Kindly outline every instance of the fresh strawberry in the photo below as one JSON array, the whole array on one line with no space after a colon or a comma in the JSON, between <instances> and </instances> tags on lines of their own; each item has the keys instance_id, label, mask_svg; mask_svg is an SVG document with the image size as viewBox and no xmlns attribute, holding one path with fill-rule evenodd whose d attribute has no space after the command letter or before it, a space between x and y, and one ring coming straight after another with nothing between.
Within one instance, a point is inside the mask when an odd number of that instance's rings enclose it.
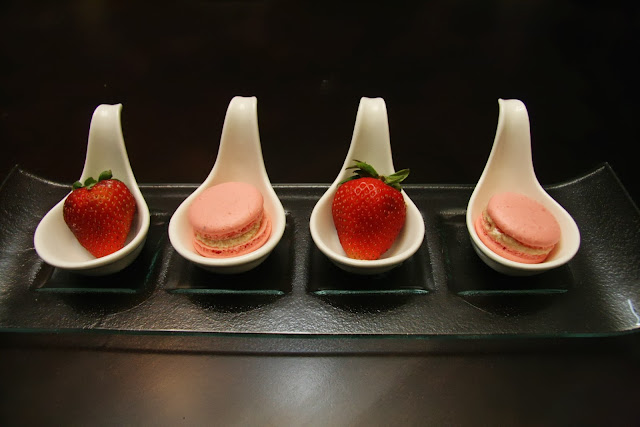
<instances>
[{"instance_id":1,"label":"fresh strawberry","mask_svg":"<svg viewBox=\"0 0 640 427\"><path fill-rule=\"evenodd\" d=\"M400 183L409 175L409 170L405 169L388 176L381 176L367 163L355 160L355 165L347 169L356 169L355 175L340 184L335 194L332 206L333 219L340 242L348 257L356 259L371 260L379 259L392 245L406 221L406 206L401 190Z\"/></svg>"},{"instance_id":2,"label":"fresh strawberry","mask_svg":"<svg viewBox=\"0 0 640 427\"><path fill-rule=\"evenodd\" d=\"M98 181L90 177L83 183L77 182L73 184L73 190L65 200L63 211L64 220L81 245L97 258L108 255L122 248L131 227L136 208L136 203L132 194L124 183L116 179L112 179L112 171L105 171L99 177Z\"/></svg>"}]
</instances>

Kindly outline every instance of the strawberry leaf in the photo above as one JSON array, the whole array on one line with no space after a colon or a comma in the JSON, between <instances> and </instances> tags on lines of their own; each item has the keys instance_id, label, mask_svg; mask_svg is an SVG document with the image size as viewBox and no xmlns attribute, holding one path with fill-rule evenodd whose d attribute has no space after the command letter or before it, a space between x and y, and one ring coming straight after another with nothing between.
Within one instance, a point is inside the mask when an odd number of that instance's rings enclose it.
<instances>
[{"instance_id":1,"label":"strawberry leaf","mask_svg":"<svg viewBox=\"0 0 640 427\"><path fill-rule=\"evenodd\" d=\"M111 179L113 175L111 170L104 170L99 176L98 181L101 181Z\"/></svg>"},{"instance_id":2,"label":"strawberry leaf","mask_svg":"<svg viewBox=\"0 0 640 427\"><path fill-rule=\"evenodd\" d=\"M404 169L396 172L388 176L379 175L375 168L367 163L359 160L354 160L354 165L348 167L345 169L355 169L354 174L348 178L342 181L339 185L354 179L369 177L381 180L386 184L399 191L401 190L400 183L408 177L410 170L408 169Z\"/></svg>"},{"instance_id":3,"label":"strawberry leaf","mask_svg":"<svg viewBox=\"0 0 640 427\"><path fill-rule=\"evenodd\" d=\"M354 172L360 177L364 177L379 178L379 174L377 172L374 167L365 162L358 160L354 159L355 165L346 169L358 169Z\"/></svg>"},{"instance_id":4,"label":"strawberry leaf","mask_svg":"<svg viewBox=\"0 0 640 427\"><path fill-rule=\"evenodd\" d=\"M88 190L89 190L98 182L92 177L90 177L85 180L84 185L87 189Z\"/></svg>"},{"instance_id":5,"label":"strawberry leaf","mask_svg":"<svg viewBox=\"0 0 640 427\"><path fill-rule=\"evenodd\" d=\"M404 169L388 176L384 177L383 181L394 188L401 190L401 186L399 184L407 178L410 172L410 169Z\"/></svg>"},{"instance_id":6,"label":"strawberry leaf","mask_svg":"<svg viewBox=\"0 0 640 427\"><path fill-rule=\"evenodd\" d=\"M106 170L101 173L97 181L93 177L89 177L82 183L81 181L77 181L72 184L72 189L75 190L85 187L89 190L96 184L101 181L106 180L112 179L112 170Z\"/></svg>"}]
</instances>

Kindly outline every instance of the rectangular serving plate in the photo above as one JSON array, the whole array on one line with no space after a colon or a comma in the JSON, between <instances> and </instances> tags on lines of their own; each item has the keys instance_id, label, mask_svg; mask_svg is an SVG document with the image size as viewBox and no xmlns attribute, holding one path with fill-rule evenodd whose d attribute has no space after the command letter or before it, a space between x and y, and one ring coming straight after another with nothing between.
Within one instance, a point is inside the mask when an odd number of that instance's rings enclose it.
<instances>
[{"instance_id":1,"label":"rectangular serving plate","mask_svg":"<svg viewBox=\"0 0 640 427\"><path fill-rule=\"evenodd\" d=\"M219 275L199 269L174 251L167 237L169 219L180 203L195 189L196 185L141 185L152 215L149 237L138 259L122 272L106 277L87 277L59 270L44 263L33 250L33 233L42 216L69 191L66 185L47 181L16 168L3 182L0 192L0 332L106 332L120 334L197 334L335 337L503 337L518 336L561 337L605 336L635 332L640 326L640 213L610 167L606 164L583 176L547 189L573 216L581 230L582 244L577 256L564 267L532 277L506 277L486 267L473 251L465 225L466 205L473 189L469 186L435 185L411 185L404 187L422 213L426 227L424 243L414 256L398 268L377 276L357 276L338 269L316 248L310 236L308 224L311 211L328 185L274 185L287 213L286 231L278 247L260 267L240 275Z\"/></svg>"}]
</instances>

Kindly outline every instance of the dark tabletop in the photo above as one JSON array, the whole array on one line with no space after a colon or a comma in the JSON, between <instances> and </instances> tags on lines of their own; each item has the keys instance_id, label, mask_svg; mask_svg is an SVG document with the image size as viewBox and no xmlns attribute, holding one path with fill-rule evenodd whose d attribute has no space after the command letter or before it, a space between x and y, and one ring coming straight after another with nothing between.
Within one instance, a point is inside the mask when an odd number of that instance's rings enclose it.
<instances>
[{"instance_id":1,"label":"dark tabletop","mask_svg":"<svg viewBox=\"0 0 640 427\"><path fill-rule=\"evenodd\" d=\"M526 104L530 117L535 171L544 186L568 181L608 162L636 204L640 201L640 182L637 178L638 65L640 13L637 5L570 1L503 2L442 1L392 6L268 1L98 2L4 2L0 6L0 176L6 176L15 164L43 178L69 183L80 177L91 115L98 104L123 103L122 125L130 161L139 183L199 183L207 176L215 159L225 112L233 95L257 96L261 142L267 170L273 183L329 183L337 175L350 141L359 100L364 96L386 99L395 167L411 167L410 184L473 184L479 178L492 145L498 118L498 98L519 98ZM317 344L306 339L273 342L255 337L216 337L130 336L3 333L0 338L0 424L258 424L303 425L438 424L565 425L638 424L640 357L638 337L500 341L466 340L456 343L428 340L395 351L390 344L356 339Z\"/></svg>"}]
</instances>

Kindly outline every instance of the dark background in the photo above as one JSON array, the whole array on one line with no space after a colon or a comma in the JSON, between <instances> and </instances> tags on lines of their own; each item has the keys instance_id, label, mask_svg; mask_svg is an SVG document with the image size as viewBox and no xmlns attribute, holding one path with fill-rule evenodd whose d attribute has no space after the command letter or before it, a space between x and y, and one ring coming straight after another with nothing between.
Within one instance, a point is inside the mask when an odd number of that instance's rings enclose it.
<instances>
[{"instance_id":1,"label":"dark background","mask_svg":"<svg viewBox=\"0 0 640 427\"><path fill-rule=\"evenodd\" d=\"M272 183L330 183L338 173L349 145L359 100L361 96L383 97L387 103L395 166L412 168L409 184L476 183L492 146L498 115L497 98L523 99L530 114L535 168L542 185L552 185L586 173L601 163L609 162L637 203L640 198L634 147L637 143L637 89L640 16L634 2L504 1L440 1L401 5L310 3L267 1L194 1L168 2L86 1L41 3L4 1L0 7L0 141L2 148L0 171L4 177L15 163L44 178L72 183L81 174L91 114L100 103L123 103L123 130L132 167L139 183L178 182L200 183L207 176L215 159L226 108L234 95L256 96L264 158Z\"/></svg>"}]
</instances>

